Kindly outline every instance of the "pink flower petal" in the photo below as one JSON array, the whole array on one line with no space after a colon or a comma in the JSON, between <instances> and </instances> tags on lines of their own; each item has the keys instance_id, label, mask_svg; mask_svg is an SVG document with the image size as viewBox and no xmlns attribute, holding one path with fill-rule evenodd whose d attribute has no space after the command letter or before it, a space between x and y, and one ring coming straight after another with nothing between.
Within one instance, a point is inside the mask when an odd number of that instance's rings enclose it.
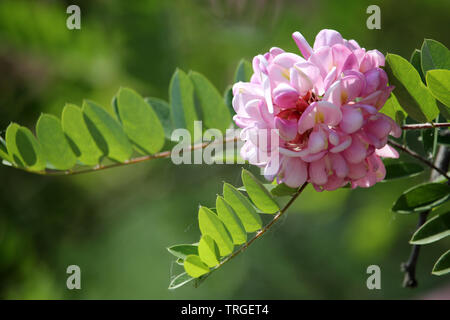
<instances>
[{"instance_id":1,"label":"pink flower petal","mask_svg":"<svg viewBox=\"0 0 450 320\"><path fill-rule=\"evenodd\" d=\"M320 159L310 163L309 166L309 178L311 182L318 185L322 185L326 184L328 180L328 176L326 170L325 162L324 159Z\"/></svg>"},{"instance_id":2,"label":"pink flower petal","mask_svg":"<svg viewBox=\"0 0 450 320\"><path fill-rule=\"evenodd\" d=\"M376 149L375 154L381 157L388 158L395 158L395 159L399 158L399 154L396 149L387 144L382 148L380 149Z\"/></svg>"},{"instance_id":3,"label":"pink flower petal","mask_svg":"<svg viewBox=\"0 0 450 320\"><path fill-rule=\"evenodd\" d=\"M343 155L347 161L348 162L353 164L358 163L364 160L367 155L367 148L366 146L357 136L353 135L352 138L352 142L350 146L346 149L343 151Z\"/></svg>"},{"instance_id":4,"label":"pink flower petal","mask_svg":"<svg viewBox=\"0 0 450 320\"><path fill-rule=\"evenodd\" d=\"M340 33L334 30L326 29L322 29L317 35L314 43L313 50L315 51L324 46L332 46L336 44L343 44L344 42L342 37Z\"/></svg>"},{"instance_id":5,"label":"pink flower petal","mask_svg":"<svg viewBox=\"0 0 450 320\"><path fill-rule=\"evenodd\" d=\"M275 117L275 127L279 130L279 134L282 139L286 141L290 141L292 140L296 137L297 133L297 122L295 121L282 119L278 117Z\"/></svg>"},{"instance_id":6,"label":"pink flower petal","mask_svg":"<svg viewBox=\"0 0 450 320\"><path fill-rule=\"evenodd\" d=\"M342 113L343 115L342 120L339 125L340 129L349 134L353 133L357 131L362 127L363 123L364 120L363 115L360 109L348 105L341 107Z\"/></svg>"},{"instance_id":7,"label":"pink flower petal","mask_svg":"<svg viewBox=\"0 0 450 320\"><path fill-rule=\"evenodd\" d=\"M285 83L280 83L273 91L273 102L278 106L284 109L287 108L295 108L299 95L296 89Z\"/></svg>"},{"instance_id":8,"label":"pink flower petal","mask_svg":"<svg viewBox=\"0 0 450 320\"><path fill-rule=\"evenodd\" d=\"M302 185L306 181L307 177L307 165L299 158L285 158L285 159L282 165L283 166L282 171L282 180L288 187L296 188Z\"/></svg>"},{"instance_id":9,"label":"pink flower petal","mask_svg":"<svg viewBox=\"0 0 450 320\"><path fill-rule=\"evenodd\" d=\"M312 49L308 42L306 40L301 33L297 31L298 32L294 32L292 36L300 51L305 59L308 59L312 53Z\"/></svg>"}]
</instances>

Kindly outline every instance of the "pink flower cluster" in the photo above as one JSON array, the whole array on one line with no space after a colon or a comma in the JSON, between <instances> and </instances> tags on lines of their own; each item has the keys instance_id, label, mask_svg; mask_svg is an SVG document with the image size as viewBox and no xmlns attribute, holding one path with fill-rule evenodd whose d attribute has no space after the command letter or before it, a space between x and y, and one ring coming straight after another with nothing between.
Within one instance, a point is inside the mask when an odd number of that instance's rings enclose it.
<instances>
[{"instance_id":1,"label":"pink flower cluster","mask_svg":"<svg viewBox=\"0 0 450 320\"><path fill-rule=\"evenodd\" d=\"M274 179L291 187L297 187L308 181L319 191L336 189L350 183L352 188L358 187L370 187L384 178L386 172L380 157L398 157L398 153L386 143L390 134L398 138L401 134L401 129L392 119L379 112L394 88L388 84L387 74L379 67L384 66L384 56L377 50L366 50L360 47L356 41L343 39L337 31L324 29L318 33L312 48L299 32L294 32L293 37L303 57L293 53L286 52L279 48L272 48L267 54L256 56L253 60L253 74L250 82L238 82L233 87L233 106L236 112L233 120L242 129L241 136L245 143L241 150L241 156L252 164L268 169L275 156L279 157L275 171L266 170L265 175L268 180ZM270 143L261 145L257 136L272 129L277 129L279 142L275 151ZM259 155L266 154L265 160L261 161Z\"/></svg>"}]
</instances>

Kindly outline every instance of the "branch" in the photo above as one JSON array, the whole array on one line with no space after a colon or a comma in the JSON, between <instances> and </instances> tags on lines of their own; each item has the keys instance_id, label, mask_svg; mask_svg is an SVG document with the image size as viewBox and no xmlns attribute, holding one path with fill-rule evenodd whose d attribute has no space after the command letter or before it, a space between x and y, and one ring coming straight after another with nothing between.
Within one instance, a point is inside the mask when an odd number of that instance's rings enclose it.
<instances>
[{"instance_id":1,"label":"branch","mask_svg":"<svg viewBox=\"0 0 450 320\"><path fill-rule=\"evenodd\" d=\"M301 194L308 184L306 181L296 192L289 201L274 217L265 227L257 232L254 237L250 239L247 243L243 244L239 249L223 260L210 272L201 279L202 282L205 279L213 272L234 258L246 249L256 240L263 236L281 217L295 201L298 197Z\"/></svg>"},{"instance_id":2,"label":"branch","mask_svg":"<svg viewBox=\"0 0 450 320\"><path fill-rule=\"evenodd\" d=\"M421 245L413 245L409 258L407 262L401 264L401 271L405 273L403 283L403 287L408 288L413 288L417 287L418 283L416 277L416 266L418 261L420 250ZM419 218L416 229L417 230L426 222L428 214L431 212L427 211L419 214Z\"/></svg>"},{"instance_id":3,"label":"branch","mask_svg":"<svg viewBox=\"0 0 450 320\"><path fill-rule=\"evenodd\" d=\"M417 287L418 283L416 277L416 266L418 261L420 250L420 245L413 245L411 251L410 256L407 262L401 264L401 271L405 273L403 284L404 287L413 288ZM450 161L450 150L444 146L441 146L438 153L435 161L437 166L439 170L448 170L449 165ZM431 211L427 211L419 214L419 218L416 229L417 230L425 223L430 212ZM430 180L436 179L434 172L432 172Z\"/></svg>"},{"instance_id":4,"label":"branch","mask_svg":"<svg viewBox=\"0 0 450 320\"><path fill-rule=\"evenodd\" d=\"M438 167L430 161L415 152L400 144L394 141L390 140L387 143L394 147L406 153L422 162L431 168L435 170L441 174L448 180L450 181L450 176L447 174L446 170L444 170Z\"/></svg>"},{"instance_id":5,"label":"branch","mask_svg":"<svg viewBox=\"0 0 450 320\"><path fill-rule=\"evenodd\" d=\"M400 128L402 128L402 130L413 130L426 129L433 128L446 127L450 127L450 123L424 123L420 124L414 124L404 125Z\"/></svg>"},{"instance_id":6,"label":"branch","mask_svg":"<svg viewBox=\"0 0 450 320\"><path fill-rule=\"evenodd\" d=\"M173 152L169 150L165 151L151 155L149 155L133 158L123 163L116 163L105 165L98 165L92 168L89 168L76 171L72 170L67 170L63 171L57 170L47 170L39 172L29 171L29 172L38 174L43 175L51 176L74 175L86 173L99 171L107 169L129 165L143 162L154 159L169 158ZM224 140L208 142L203 143L189 146L188 151L192 151L205 148L211 144L217 144L237 141L239 139L236 137L232 137Z\"/></svg>"}]
</instances>

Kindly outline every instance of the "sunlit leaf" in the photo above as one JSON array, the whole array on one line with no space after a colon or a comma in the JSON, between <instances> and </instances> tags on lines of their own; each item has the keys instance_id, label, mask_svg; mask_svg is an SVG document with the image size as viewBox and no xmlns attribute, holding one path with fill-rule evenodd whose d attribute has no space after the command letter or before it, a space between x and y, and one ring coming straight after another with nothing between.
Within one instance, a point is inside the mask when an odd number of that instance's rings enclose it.
<instances>
[{"instance_id":1,"label":"sunlit leaf","mask_svg":"<svg viewBox=\"0 0 450 320\"><path fill-rule=\"evenodd\" d=\"M84 120L82 110L75 105L67 104L64 109L62 115L62 120L61 122L63 130L72 149L80 162L86 165L93 166L98 164L103 154L92 137Z\"/></svg>"},{"instance_id":2,"label":"sunlit leaf","mask_svg":"<svg viewBox=\"0 0 450 320\"><path fill-rule=\"evenodd\" d=\"M435 119L439 112L434 98L421 80L418 72L406 59L394 54L388 54L386 58L386 70L388 74L390 83L395 86L395 95L402 108L414 119L421 122L427 122Z\"/></svg>"},{"instance_id":3,"label":"sunlit leaf","mask_svg":"<svg viewBox=\"0 0 450 320\"><path fill-rule=\"evenodd\" d=\"M269 191L265 188L261 182L257 180L255 176L247 170L243 169L242 172L242 180L245 187L246 191L250 198L257 207L264 213L268 213L272 214L278 212L280 208Z\"/></svg>"},{"instance_id":4,"label":"sunlit leaf","mask_svg":"<svg viewBox=\"0 0 450 320\"><path fill-rule=\"evenodd\" d=\"M435 70L430 70L427 74L426 78L427 84L433 96L445 105L446 111L448 113L450 113L450 70L442 70L439 69ZM445 113L444 116L448 116Z\"/></svg>"},{"instance_id":5,"label":"sunlit leaf","mask_svg":"<svg viewBox=\"0 0 450 320\"><path fill-rule=\"evenodd\" d=\"M450 195L450 188L447 184L439 183L427 183L420 185L416 186L404 192L396 201L392 209L394 212L401 213L406 213L421 212L426 211L443 203L447 201Z\"/></svg>"},{"instance_id":6,"label":"sunlit leaf","mask_svg":"<svg viewBox=\"0 0 450 320\"><path fill-rule=\"evenodd\" d=\"M168 251L175 256L184 260L188 255L198 255L198 244L181 244L179 245L175 245L167 248Z\"/></svg>"},{"instance_id":7,"label":"sunlit leaf","mask_svg":"<svg viewBox=\"0 0 450 320\"><path fill-rule=\"evenodd\" d=\"M194 121L199 120L195 109L194 98L194 87L187 74L178 68L173 75L170 84L169 93L173 124L175 128L184 128L188 130L193 138L194 135Z\"/></svg>"},{"instance_id":8,"label":"sunlit leaf","mask_svg":"<svg viewBox=\"0 0 450 320\"><path fill-rule=\"evenodd\" d=\"M46 159L52 164L54 168L61 170L65 170L73 168L76 163L77 158L69 144L69 143L63 131L60 120L55 116L46 114L42 114L39 119L36 126L36 133Z\"/></svg>"},{"instance_id":9,"label":"sunlit leaf","mask_svg":"<svg viewBox=\"0 0 450 320\"><path fill-rule=\"evenodd\" d=\"M422 82L426 83L425 82L425 78L422 71L421 60L421 52L419 49L415 49L412 54L410 60L410 62L418 72L421 78Z\"/></svg>"},{"instance_id":10,"label":"sunlit leaf","mask_svg":"<svg viewBox=\"0 0 450 320\"><path fill-rule=\"evenodd\" d=\"M450 272L450 250L449 250L441 256L436 263L433 268L432 274L440 276L446 274Z\"/></svg>"},{"instance_id":11,"label":"sunlit leaf","mask_svg":"<svg viewBox=\"0 0 450 320\"><path fill-rule=\"evenodd\" d=\"M166 139L170 139L174 128L172 121L172 118L169 104L165 101L161 99L152 97L149 97L144 99L153 109L157 115L163 127Z\"/></svg>"},{"instance_id":12,"label":"sunlit leaf","mask_svg":"<svg viewBox=\"0 0 450 320\"><path fill-rule=\"evenodd\" d=\"M1 137L0 138L0 158L7 161L12 164L13 162L12 157L8 154L8 150L7 149L5 140Z\"/></svg>"},{"instance_id":13,"label":"sunlit leaf","mask_svg":"<svg viewBox=\"0 0 450 320\"><path fill-rule=\"evenodd\" d=\"M208 266L204 263L202 261L198 255L190 255L188 256L187 256L184 263L184 267L187 274L194 278L197 278L209 272L209 270Z\"/></svg>"},{"instance_id":14,"label":"sunlit leaf","mask_svg":"<svg viewBox=\"0 0 450 320\"><path fill-rule=\"evenodd\" d=\"M396 121L397 124L402 125L407 115L406 113L401 107L396 98L394 94L391 94L391 95L384 105L380 111Z\"/></svg>"},{"instance_id":15,"label":"sunlit leaf","mask_svg":"<svg viewBox=\"0 0 450 320\"><path fill-rule=\"evenodd\" d=\"M219 262L219 250L214 240L214 239L207 235L203 235L201 239L200 240L198 247L198 254L203 262L207 264L209 267L213 267L217 265Z\"/></svg>"},{"instance_id":16,"label":"sunlit leaf","mask_svg":"<svg viewBox=\"0 0 450 320\"><path fill-rule=\"evenodd\" d=\"M45 169L46 163L42 148L34 136L28 128L22 127L14 123L11 123L6 130L6 144L9 155L14 164L20 167L24 167L32 171L41 171Z\"/></svg>"},{"instance_id":17,"label":"sunlit leaf","mask_svg":"<svg viewBox=\"0 0 450 320\"><path fill-rule=\"evenodd\" d=\"M195 95L198 103L202 112L202 120L206 128L212 128L217 129L224 133L226 129L230 126L231 120L231 116L223 98L219 92L211 82L203 75L197 72L190 72L189 77L194 85Z\"/></svg>"},{"instance_id":18,"label":"sunlit leaf","mask_svg":"<svg viewBox=\"0 0 450 320\"><path fill-rule=\"evenodd\" d=\"M275 187L270 191L275 197L289 196L293 195L298 189L299 188L292 188L283 183L275 185Z\"/></svg>"},{"instance_id":19,"label":"sunlit leaf","mask_svg":"<svg viewBox=\"0 0 450 320\"><path fill-rule=\"evenodd\" d=\"M433 217L424 224L415 232L410 241L411 244L419 245L428 244L439 240L445 237L450 236L450 212L446 212L444 213Z\"/></svg>"},{"instance_id":20,"label":"sunlit leaf","mask_svg":"<svg viewBox=\"0 0 450 320\"><path fill-rule=\"evenodd\" d=\"M85 122L91 135L99 148L103 153L111 159L122 162L129 160L132 154L133 150L132 146L122 128L118 122L104 109L93 102L85 100L82 109Z\"/></svg>"},{"instance_id":21,"label":"sunlit leaf","mask_svg":"<svg viewBox=\"0 0 450 320\"><path fill-rule=\"evenodd\" d=\"M438 69L450 69L450 52L444 45L439 42L435 40L429 39L425 39L422 45L421 52L421 63L423 74L426 75L429 70Z\"/></svg>"},{"instance_id":22,"label":"sunlit leaf","mask_svg":"<svg viewBox=\"0 0 450 320\"><path fill-rule=\"evenodd\" d=\"M165 142L165 136L163 127L152 107L136 92L128 88L121 88L117 95L117 111L124 131L130 140L135 146L138 151L144 154L153 154L161 150Z\"/></svg>"},{"instance_id":23,"label":"sunlit leaf","mask_svg":"<svg viewBox=\"0 0 450 320\"><path fill-rule=\"evenodd\" d=\"M241 222L236 215L233 209L226 201L223 197L217 195L216 202L216 210L219 218L225 226L229 232L232 238L233 244L238 245L246 242L247 236L244 228Z\"/></svg>"},{"instance_id":24,"label":"sunlit leaf","mask_svg":"<svg viewBox=\"0 0 450 320\"><path fill-rule=\"evenodd\" d=\"M199 210L198 216L199 222L199 227L202 235L207 235L211 237L216 243L219 248L220 254L221 256L225 256L229 254L233 251L234 246L232 241L222 222L214 212L207 208L202 206Z\"/></svg>"},{"instance_id":25,"label":"sunlit leaf","mask_svg":"<svg viewBox=\"0 0 450 320\"><path fill-rule=\"evenodd\" d=\"M225 199L231 206L234 210L241 221L247 233L258 231L261 228L262 224L261 218L252 205L248 198L244 196L233 186L224 182L223 193Z\"/></svg>"}]
</instances>

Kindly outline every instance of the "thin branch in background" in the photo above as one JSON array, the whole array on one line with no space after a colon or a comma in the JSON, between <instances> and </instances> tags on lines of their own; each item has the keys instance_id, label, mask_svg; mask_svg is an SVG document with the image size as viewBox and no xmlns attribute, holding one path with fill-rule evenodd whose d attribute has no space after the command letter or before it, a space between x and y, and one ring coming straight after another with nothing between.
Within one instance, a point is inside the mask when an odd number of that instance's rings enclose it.
<instances>
[{"instance_id":1,"label":"thin branch in background","mask_svg":"<svg viewBox=\"0 0 450 320\"><path fill-rule=\"evenodd\" d=\"M295 201L307 186L309 182L305 182L295 193L288 202L274 217L265 227L257 232L254 237L244 244L237 250L232 254L223 260L209 273L205 277L201 278L201 282L205 279L213 272L234 258L250 246L253 242L261 237L277 222Z\"/></svg>"},{"instance_id":2,"label":"thin branch in background","mask_svg":"<svg viewBox=\"0 0 450 320\"><path fill-rule=\"evenodd\" d=\"M423 123L421 124L411 124L401 126L402 130L414 130L425 129L445 127L450 127L450 123Z\"/></svg>"},{"instance_id":3,"label":"thin branch in background","mask_svg":"<svg viewBox=\"0 0 450 320\"><path fill-rule=\"evenodd\" d=\"M142 157L133 158L123 163L116 163L105 165L97 165L96 167L78 170L79 171L69 170L63 171L53 170L49 170L38 172L30 171L30 173L34 173L42 175L53 176L74 175L86 173L99 171L116 167L120 167L143 162L150 160L156 159L167 158L171 157L172 152L170 151L165 151L151 155L142 156ZM195 145L189 146L188 151L192 151L205 148L211 144L225 144L228 142L234 142L238 141L238 137L233 137L218 141L207 142Z\"/></svg>"},{"instance_id":4,"label":"thin branch in background","mask_svg":"<svg viewBox=\"0 0 450 320\"><path fill-rule=\"evenodd\" d=\"M389 139L388 144L406 153L422 162L431 168L435 170L441 174L448 180L450 181L450 177L445 170L442 169L437 166L430 161L426 159L420 155L404 146L394 141L390 140Z\"/></svg>"},{"instance_id":5,"label":"thin branch in background","mask_svg":"<svg viewBox=\"0 0 450 320\"><path fill-rule=\"evenodd\" d=\"M416 266L418 261L420 250L421 245L413 245L409 258L407 262L401 264L401 270L404 274L403 287L408 288L413 288L417 287L418 283L416 277ZM416 229L417 230L426 222L428 215L430 211L426 211L419 214L419 218Z\"/></svg>"},{"instance_id":6,"label":"thin branch in background","mask_svg":"<svg viewBox=\"0 0 450 320\"><path fill-rule=\"evenodd\" d=\"M407 262L401 264L401 270L405 273L404 278L403 285L404 287L413 288L417 287L418 283L416 277L416 268L419 256L420 250L420 245L413 245L409 258ZM450 151L446 146L441 146L436 157L436 166L439 170L443 171L447 171L450 163ZM430 212L431 211L427 211L419 214L419 218L416 229L417 230L425 223ZM433 180L437 177L436 172L433 171L429 180Z\"/></svg>"}]
</instances>

